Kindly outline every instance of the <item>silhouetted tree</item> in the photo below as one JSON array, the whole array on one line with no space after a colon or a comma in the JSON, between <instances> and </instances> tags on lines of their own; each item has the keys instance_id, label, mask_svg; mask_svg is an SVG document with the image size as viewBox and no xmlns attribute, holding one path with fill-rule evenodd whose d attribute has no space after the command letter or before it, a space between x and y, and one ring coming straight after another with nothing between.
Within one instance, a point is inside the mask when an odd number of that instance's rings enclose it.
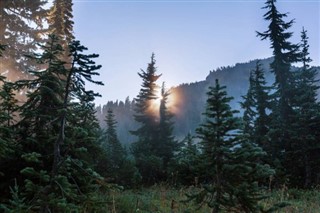
<instances>
[{"instance_id":1,"label":"silhouetted tree","mask_svg":"<svg viewBox=\"0 0 320 213\"><path fill-rule=\"evenodd\" d=\"M271 147L272 149L271 141L269 141L267 135L269 132L270 118L267 112L271 110L270 103L271 105L271 97L269 94L271 87L267 86L267 85L261 65L259 60L256 65L255 69L250 72L249 87L248 91L246 96L243 96L244 100L241 104L242 108L244 109L244 113L243 117L244 121L244 133L249 134L251 140L258 144L262 148L272 156Z\"/></svg>"},{"instance_id":2,"label":"silhouetted tree","mask_svg":"<svg viewBox=\"0 0 320 213\"><path fill-rule=\"evenodd\" d=\"M174 139L173 132L173 123L171 120L173 116L173 115L169 110L167 104L168 106L168 98L170 94L170 91L167 91L163 82L162 86L161 91L159 114L159 133L158 142L156 150L156 153L158 156L163 158L163 164L164 168L162 169L166 170L168 165L168 164L173 157L175 152L178 150L179 146L178 142Z\"/></svg>"},{"instance_id":3,"label":"silhouetted tree","mask_svg":"<svg viewBox=\"0 0 320 213\"><path fill-rule=\"evenodd\" d=\"M138 140L132 144L132 152L135 158L137 166L143 178L143 182L148 184L153 183L157 180L162 173L163 163L162 158L156 154L157 150L156 148L159 147L158 132L159 132L158 128L159 124L158 117L158 110L154 108L154 104L157 98L157 91L159 87L156 82L161 75L157 75L156 71L154 55L153 53L151 57L151 62L149 63L146 71L142 70L140 71L142 72L137 74L142 78L142 87L136 99L135 98L136 105L134 119L139 123L140 127L136 130L130 132L134 135L138 137Z\"/></svg>"},{"instance_id":4,"label":"silhouetted tree","mask_svg":"<svg viewBox=\"0 0 320 213\"><path fill-rule=\"evenodd\" d=\"M283 19L287 17L287 14L281 13L278 11L275 4L277 0L267 0L264 8L268 10L264 15L264 19L270 22L267 30L263 33L257 32L257 34L262 40L266 39L270 40L274 58L273 62L270 64L271 70L275 75L275 82L274 84L275 92L271 109L272 107L269 136L274 145L273 150L274 150L273 159L279 162L278 170L282 170L290 165L287 154L292 151L291 141L292 121L294 113L292 106L292 101L295 91L293 75L291 71L291 63L299 61L299 51L298 53L299 46L290 42L289 40L293 34L287 30L292 26L294 21L285 22ZM292 176L288 172L284 171L285 176ZM283 182L286 177L283 176ZM284 166L286 163L288 166Z\"/></svg>"}]
</instances>

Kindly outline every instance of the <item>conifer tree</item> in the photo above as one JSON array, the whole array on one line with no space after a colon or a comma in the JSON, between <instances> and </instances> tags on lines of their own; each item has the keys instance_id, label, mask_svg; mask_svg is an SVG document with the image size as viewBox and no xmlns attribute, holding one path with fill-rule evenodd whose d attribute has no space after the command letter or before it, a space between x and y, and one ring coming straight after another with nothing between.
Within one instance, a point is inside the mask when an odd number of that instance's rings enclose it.
<instances>
[{"instance_id":1,"label":"conifer tree","mask_svg":"<svg viewBox=\"0 0 320 213\"><path fill-rule=\"evenodd\" d=\"M104 135L105 140L103 146L104 144L108 160L108 170L109 176L113 176L117 182L118 177L117 177L121 166L126 157L125 154L126 154L124 149L121 144L118 138L116 130L116 126L117 122L116 123L115 117L112 110L110 108L107 112L107 113L105 121L107 125Z\"/></svg>"},{"instance_id":2,"label":"conifer tree","mask_svg":"<svg viewBox=\"0 0 320 213\"><path fill-rule=\"evenodd\" d=\"M193 184L197 184L196 181L200 172L198 170L198 163L200 152L197 145L194 141L194 138L189 132L186 137L182 140L180 149L178 151L174 158L174 160L172 164L171 165L171 172L173 180L175 185L178 184L189 186Z\"/></svg>"},{"instance_id":3,"label":"conifer tree","mask_svg":"<svg viewBox=\"0 0 320 213\"><path fill-rule=\"evenodd\" d=\"M138 140L132 144L132 152L135 158L136 164L142 176L144 183L149 184L153 183L161 176L163 164L162 159L154 153L158 151L155 149L158 145L158 128L159 124L158 119L157 110L154 109L154 103L158 97L157 96L157 91L159 87L156 82L161 75L157 75L156 71L154 55L153 53L151 57L151 62L149 63L146 71L142 70L138 74L142 79L142 87L135 101L135 113L134 118L141 126L136 130L130 132L134 135L138 137Z\"/></svg>"},{"instance_id":4,"label":"conifer tree","mask_svg":"<svg viewBox=\"0 0 320 213\"><path fill-rule=\"evenodd\" d=\"M159 114L159 135L158 140L159 138L158 146L156 150L156 154L157 154L164 159L163 160L164 170L166 170L169 162L173 158L174 154L177 150L179 145L177 141L174 139L173 132L173 123L170 119L174 116L170 112L167 105L168 105L168 98L170 94L170 91L167 91L165 87L165 83L162 84L161 92Z\"/></svg>"},{"instance_id":5,"label":"conifer tree","mask_svg":"<svg viewBox=\"0 0 320 213\"><path fill-rule=\"evenodd\" d=\"M244 108L243 117L243 132L246 134L253 140L254 136L254 129L253 131L255 119L256 114L255 107L256 102L254 98L254 74L251 70L249 80L249 87L247 92L245 96L242 96L243 100L243 102L239 102L243 110Z\"/></svg>"},{"instance_id":6,"label":"conifer tree","mask_svg":"<svg viewBox=\"0 0 320 213\"><path fill-rule=\"evenodd\" d=\"M243 131L250 136L250 139L256 143L267 152L271 155L271 145L267 135L269 132L270 118L266 111L271 109L271 96L268 94L271 88L266 85L266 81L264 75L260 62L258 61L254 70L250 72L249 84L249 88L246 96L243 96L244 102L241 103L241 105L244 110L243 121L244 119L244 127Z\"/></svg>"},{"instance_id":7,"label":"conifer tree","mask_svg":"<svg viewBox=\"0 0 320 213\"><path fill-rule=\"evenodd\" d=\"M14 84L6 81L6 79L2 76L0 76L0 132L0 154L1 164L0 169L7 164L6 158L7 158L9 153L10 153L14 150L14 146L18 146L14 141L14 128L13 128L15 121L14 115L18 110L17 101L15 97L14 90ZM1 169L0 170L0 177L2 173Z\"/></svg>"},{"instance_id":8,"label":"conifer tree","mask_svg":"<svg viewBox=\"0 0 320 213\"><path fill-rule=\"evenodd\" d=\"M298 53L299 46L288 41L292 37L292 33L288 31L294 22L294 20L287 22L284 21L288 14L279 12L276 7L276 0L267 0L264 9L268 10L264 15L264 19L270 22L267 30L263 33L257 32L257 34L262 40L269 39L271 43L271 48L273 52L274 59L270 66L272 72L274 73L275 77L274 87L275 91L271 107L272 110L270 124L270 130L268 135L273 144L273 156L274 162L278 162L278 171L289 167L284 165L286 164L291 166L293 164L288 164L289 160L287 154L293 151L291 143L291 135L294 112L292 105L292 100L295 90L293 74L291 70L291 64L299 60L299 51ZM284 176L291 176L290 172L283 171L282 180L283 181L287 178Z\"/></svg>"},{"instance_id":9,"label":"conifer tree","mask_svg":"<svg viewBox=\"0 0 320 213\"><path fill-rule=\"evenodd\" d=\"M5 77L0 75L0 177L5 176L5 172L9 172L8 162L13 156L14 149L18 146L14 141L14 132L13 128L14 114L17 110L17 101L14 96L13 89L13 84L7 81ZM0 189L5 196L6 189L3 188L7 183L6 181L0 178L2 184L0 184ZM0 57L2 56L2 52L6 49L4 45L0 45ZM2 63L1 58L0 59L0 63Z\"/></svg>"},{"instance_id":10,"label":"conifer tree","mask_svg":"<svg viewBox=\"0 0 320 213\"><path fill-rule=\"evenodd\" d=\"M292 78L292 74L290 70L291 63L299 61L299 55L298 50L299 46L291 43L287 40L291 38L292 33L287 31L293 24L294 20L287 22L283 20L287 15L287 14L279 12L275 6L276 0L267 0L265 4L266 4L265 9L269 9L266 14L265 12L264 19L271 22L268 27L268 30L262 33L257 32L257 34L262 40L269 39L271 43L271 48L273 49L274 61L270 64L271 70L275 75L275 84L277 91L279 99L279 109L281 118L284 122L288 122L288 118L291 110L290 105L290 94Z\"/></svg>"},{"instance_id":11,"label":"conifer tree","mask_svg":"<svg viewBox=\"0 0 320 213\"><path fill-rule=\"evenodd\" d=\"M288 163L295 162L295 167L291 167L290 170L294 178L290 181L296 186L308 188L313 185L317 184L316 175L319 171L319 161L315 154L319 152L319 144L318 139L319 131L317 127L320 125L320 106L317 100L318 89L319 89L316 69L310 67L309 63L312 61L309 55L309 48L307 31L303 29L301 33L301 56L302 68L295 73L295 93L293 101L294 117L292 136L292 145L294 148L289 154L290 159Z\"/></svg>"},{"instance_id":12,"label":"conifer tree","mask_svg":"<svg viewBox=\"0 0 320 213\"><path fill-rule=\"evenodd\" d=\"M64 48L67 48L67 45L75 38L73 34L73 26L74 22L72 20L73 16L72 11L72 7L73 5L72 0L54 0L53 5L50 10L48 15L49 31L50 34L55 34L55 35L60 37L62 43L61 43Z\"/></svg>"},{"instance_id":13,"label":"conifer tree","mask_svg":"<svg viewBox=\"0 0 320 213\"><path fill-rule=\"evenodd\" d=\"M206 180L199 180L204 184L202 189L190 196L190 200L194 199L199 203L205 203L212 208L212 213L225 212L255 212L259 210L258 201L263 198L260 193L258 182L263 180L274 172L268 167L259 163L258 159L264 155L263 151L238 132L240 127L239 119L233 115L238 112L231 109L229 103L232 98L227 96L226 87L219 84L217 79L215 86L209 88L206 111L205 112L206 120L197 130L202 150L202 159L201 164L205 165L206 171L205 170Z\"/></svg>"},{"instance_id":14,"label":"conifer tree","mask_svg":"<svg viewBox=\"0 0 320 213\"><path fill-rule=\"evenodd\" d=\"M94 142L98 137L95 130L99 126L94 117L94 107L93 100L98 94L84 88L85 81L99 84L103 84L92 79L92 75L99 75L96 71L102 66L97 66L93 60L99 55L93 54L88 55L81 53L87 49L76 40L69 45L69 51L73 60L67 71L65 62L60 59L63 50L57 37L52 35L46 45L41 45L44 50L44 54L35 54L34 58L48 68L40 72L34 71L35 78L31 80L25 80L17 82L20 87L29 89L28 99L21 109L21 118L18 124L19 129L18 142L23 146L21 155L24 161L20 164L21 174L25 176L23 189L24 198L31 205L30 209L37 209L43 212L79 210L81 205L85 205L85 202L94 202L88 194L96 190L99 186L92 182L101 178L93 169L88 152L98 147ZM18 184L23 185L19 180Z\"/></svg>"},{"instance_id":15,"label":"conifer tree","mask_svg":"<svg viewBox=\"0 0 320 213\"><path fill-rule=\"evenodd\" d=\"M0 2L0 43L7 45L7 49L2 60L1 73L7 71L7 78L14 81L28 76L26 67L35 66L36 63L24 56L37 49L36 43L43 41L40 35L44 32L43 20L46 18L46 11L44 7L46 0L4 0Z\"/></svg>"}]
</instances>

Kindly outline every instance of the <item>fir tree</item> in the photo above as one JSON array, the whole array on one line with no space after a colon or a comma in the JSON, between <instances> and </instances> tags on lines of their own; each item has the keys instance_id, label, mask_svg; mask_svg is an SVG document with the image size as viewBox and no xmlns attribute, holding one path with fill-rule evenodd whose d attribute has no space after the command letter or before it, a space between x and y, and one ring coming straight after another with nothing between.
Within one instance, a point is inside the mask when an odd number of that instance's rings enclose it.
<instances>
[{"instance_id":1,"label":"fir tree","mask_svg":"<svg viewBox=\"0 0 320 213\"><path fill-rule=\"evenodd\" d=\"M174 139L173 132L173 123L171 120L173 116L169 111L168 107L167 106L168 102L168 98L170 94L170 91L166 91L165 85L163 82L162 86L161 91L159 115L159 135L158 140L159 138L158 146L156 149L156 154L163 158L164 171L165 169L166 171L168 164L173 157L174 156L174 152L177 151L178 147L178 142Z\"/></svg>"},{"instance_id":2,"label":"fir tree","mask_svg":"<svg viewBox=\"0 0 320 213\"><path fill-rule=\"evenodd\" d=\"M62 43L61 43L64 48L67 48L67 45L73 40L74 40L73 30L73 26L74 22L72 20L73 16L72 11L72 7L73 5L72 0L54 0L53 5L50 10L48 15L49 31L50 34L55 34L55 35L60 37Z\"/></svg>"},{"instance_id":3,"label":"fir tree","mask_svg":"<svg viewBox=\"0 0 320 213\"><path fill-rule=\"evenodd\" d=\"M94 116L94 97L98 95L92 91L87 91L84 86L85 80L92 83L103 84L93 80L91 76L99 74L95 71L100 68L92 59L99 55L93 54L88 55L81 53L87 49L76 40L69 45L69 51L73 60L67 71L65 67L66 62L60 60L60 55L64 52L57 37L52 35L46 45L41 45L44 50L44 54L35 54L34 58L48 68L40 72L34 71L35 79L27 80L16 82L21 87L29 88L28 100L21 108L21 118L18 124L19 130L18 141L23 147L21 155L24 161L20 164L21 173L25 178L22 190L32 209L37 209L43 212L79 210L81 205L85 205L85 202L93 202L89 194L98 189L98 185L92 182L101 178L93 169L91 158L88 153L98 148L94 143L98 137L97 132L98 124Z\"/></svg>"},{"instance_id":4,"label":"fir tree","mask_svg":"<svg viewBox=\"0 0 320 213\"><path fill-rule=\"evenodd\" d=\"M113 176L117 181L118 177L118 173L121 166L121 165L125 159L125 151L117 137L116 126L117 123L114 116L113 111L109 109L105 120L107 127L104 134L105 140L104 144L108 160L108 168L109 176Z\"/></svg>"},{"instance_id":5,"label":"fir tree","mask_svg":"<svg viewBox=\"0 0 320 213\"><path fill-rule=\"evenodd\" d=\"M319 171L319 163L316 155L319 151L319 145L317 138L319 134L318 127L320 124L320 106L317 100L318 89L320 88L318 85L319 80L316 79L317 75L317 70L310 67L309 63L312 61L309 55L309 50L307 31L303 29L301 33L301 56L302 68L295 73L295 90L296 92L293 100L294 118L292 136L292 145L294 149L288 154L290 158L288 164L295 160L295 167L289 168L294 178L290 181L293 185L307 188L313 185L317 184L316 175Z\"/></svg>"},{"instance_id":6,"label":"fir tree","mask_svg":"<svg viewBox=\"0 0 320 213\"><path fill-rule=\"evenodd\" d=\"M244 99L242 100L244 101L240 103L242 109L244 109L243 116L243 132L248 135L252 140L254 137L254 126L256 114L256 112L255 108L256 102L254 94L254 74L251 70L249 80L249 87L246 95L241 97Z\"/></svg>"},{"instance_id":7,"label":"fir tree","mask_svg":"<svg viewBox=\"0 0 320 213\"><path fill-rule=\"evenodd\" d=\"M258 61L256 65L255 69L250 72L249 84L249 88L246 96L243 96L244 102L241 103L241 105L244 110L243 121L244 119L244 127L243 131L250 136L250 139L256 143L262 148L270 154L272 145L268 139L267 135L269 131L270 119L269 114L268 116L267 111L271 109L271 96L268 94L271 88L266 85L266 81L264 75L260 62Z\"/></svg>"},{"instance_id":8,"label":"fir tree","mask_svg":"<svg viewBox=\"0 0 320 213\"><path fill-rule=\"evenodd\" d=\"M194 199L199 203L205 203L212 208L213 213L226 211L230 212L234 211L243 212L255 212L259 210L258 201L263 198L260 193L260 189L258 186L258 182L263 180L274 172L268 167L259 163L258 159L262 157L265 153L259 147L250 142L238 132L240 127L239 120L233 115L238 112L231 109L229 103L232 98L227 96L226 87L220 85L217 79L215 86L209 88L206 111L205 112L206 120L197 130L202 150L202 160L201 164L205 165L206 171L205 173L206 177L203 188L195 194L191 195L190 200Z\"/></svg>"},{"instance_id":9,"label":"fir tree","mask_svg":"<svg viewBox=\"0 0 320 213\"><path fill-rule=\"evenodd\" d=\"M44 7L46 0L4 0L0 2L0 17L1 21L0 26L0 43L7 45L7 49L2 60L1 73L8 71L7 78L10 80L16 80L27 77L28 75L26 67L35 66L36 63L24 56L37 49L36 43L43 41L40 34L44 33L43 21L46 16L46 11Z\"/></svg>"},{"instance_id":10,"label":"fir tree","mask_svg":"<svg viewBox=\"0 0 320 213\"><path fill-rule=\"evenodd\" d=\"M135 158L137 166L143 178L143 181L148 184L153 183L161 176L163 164L162 159L154 153L158 151L155 149L158 145L158 128L159 124L157 116L157 110L154 109L154 103L158 97L157 96L157 91L159 86L155 83L161 75L157 75L156 71L154 55L153 53L151 57L151 62L149 63L146 71L142 70L138 74L142 79L143 83L139 93L135 101L135 113L134 117L136 121L141 125L137 130L130 132L134 135L138 137L138 141L134 142L132 145L132 152Z\"/></svg>"},{"instance_id":11,"label":"fir tree","mask_svg":"<svg viewBox=\"0 0 320 213\"><path fill-rule=\"evenodd\" d=\"M189 186L193 184L197 185L196 181L200 172L198 170L198 163L200 152L197 145L194 141L194 138L189 132L186 137L182 140L182 144L180 148L174 158L173 163L169 166L171 166L171 173L173 180L173 185L180 184L188 186Z\"/></svg>"},{"instance_id":12,"label":"fir tree","mask_svg":"<svg viewBox=\"0 0 320 213\"><path fill-rule=\"evenodd\" d=\"M263 32L264 33L257 32L257 34L262 40L269 39L271 43L271 47L273 50L274 60L270 66L272 71L275 75L275 84L277 91L279 99L279 109L281 118L287 125L289 115L291 110L290 105L290 94L292 78L292 74L290 70L291 63L298 61L299 55L298 50L299 46L291 43L287 40L291 38L292 33L287 31L293 24L294 20L286 22L282 19L288 16L286 15L288 14L280 13L275 6L276 0L267 0L264 8L268 10L264 17L265 20L270 21L270 24L267 31Z\"/></svg>"},{"instance_id":13,"label":"fir tree","mask_svg":"<svg viewBox=\"0 0 320 213\"><path fill-rule=\"evenodd\" d=\"M0 75L0 183L1 181L0 188L1 192L2 190L2 195L6 195L8 188L7 189L8 179L4 176L8 175L11 171L10 167L12 168L13 165L9 163L14 157L14 150L18 150L18 144L16 144L14 136L15 136L14 125L14 113L16 113L18 108L17 103L14 92L13 83L7 81L5 77ZM0 57L2 56L2 52L6 49L4 45L0 45ZM4 179L1 178L4 177Z\"/></svg>"},{"instance_id":14,"label":"fir tree","mask_svg":"<svg viewBox=\"0 0 320 213\"><path fill-rule=\"evenodd\" d=\"M292 106L292 99L295 92L294 81L293 75L291 71L291 64L299 60L298 45L292 43L288 40L292 37L292 33L287 30L294 24L294 19L286 23L283 19L287 17L287 14L279 12L276 7L276 0L267 0L264 8L268 10L264 15L264 19L270 22L267 30L263 33L257 32L257 35L263 40L268 39L270 40L274 58L272 63L270 64L271 70L275 76L275 81L274 85L275 91L271 107L272 112L270 116L271 117L270 124L270 130L268 135L273 143L273 155L272 157L274 162L278 162L278 171L289 167L284 165L289 162L287 154L292 151L291 140L291 135L294 112ZM283 181L286 179L285 175L291 175L287 172L283 171Z\"/></svg>"}]
</instances>

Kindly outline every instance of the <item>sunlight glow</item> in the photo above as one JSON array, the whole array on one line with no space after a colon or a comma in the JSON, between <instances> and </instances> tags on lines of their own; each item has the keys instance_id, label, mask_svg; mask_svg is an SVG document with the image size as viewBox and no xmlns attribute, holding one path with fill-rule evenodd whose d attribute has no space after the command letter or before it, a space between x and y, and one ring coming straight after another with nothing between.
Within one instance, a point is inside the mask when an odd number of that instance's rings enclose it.
<instances>
[{"instance_id":1,"label":"sunlight glow","mask_svg":"<svg viewBox=\"0 0 320 213\"><path fill-rule=\"evenodd\" d=\"M177 105L179 101L178 96L178 94L174 93L169 93L169 95L166 104L167 110L171 113L175 115L177 112L178 114L178 109ZM159 117L160 107L162 99L163 101L163 96L161 95L161 91L160 89L157 93L157 99L152 100L152 103L150 107L150 111L149 112L157 117Z\"/></svg>"},{"instance_id":2,"label":"sunlight glow","mask_svg":"<svg viewBox=\"0 0 320 213\"><path fill-rule=\"evenodd\" d=\"M161 94L161 90L159 89L157 92L157 98L152 101L152 106L151 104L152 111L151 109L152 113L159 115L157 114L159 114L159 110L160 108L161 102L163 98Z\"/></svg>"}]
</instances>

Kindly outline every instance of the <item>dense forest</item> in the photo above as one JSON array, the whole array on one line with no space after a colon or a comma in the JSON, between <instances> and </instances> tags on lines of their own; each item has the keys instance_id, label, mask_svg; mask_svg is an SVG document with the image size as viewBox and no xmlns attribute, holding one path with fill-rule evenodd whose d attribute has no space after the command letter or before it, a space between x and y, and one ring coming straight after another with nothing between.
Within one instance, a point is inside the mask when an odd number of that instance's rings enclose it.
<instances>
[{"instance_id":1,"label":"dense forest","mask_svg":"<svg viewBox=\"0 0 320 213\"><path fill-rule=\"evenodd\" d=\"M149 64L138 72L141 81L139 94L132 100L109 102L103 106L96 107L94 100L101 95L87 88L89 84L101 85L105 83L97 80L101 66L94 62L100 55L92 53L75 38L73 30L72 0L54 0L49 7L46 0L6 0L0 2L1 17L0 32L0 192L0 212L208 212L276 212L289 205L283 198L270 202L266 201L274 191L293 189L314 191L320 183L320 137L319 67L311 67L307 29L300 29L301 41L297 44L291 42L293 20L286 22L287 14L277 10L276 0L266 0L264 7L266 27L265 32L256 32L263 42L269 41L273 54L270 58L212 70L204 81L186 84L171 88L166 87L157 68L156 55L152 52ZM156 187L160 190L161 202L147 208L144 199L138 197ZM170 198L170 204L167 208L162 202L167 195L165 190L181 190L186 193ZM135 200L127 197L134 192Z\"/></svg>"}]
</instances>

